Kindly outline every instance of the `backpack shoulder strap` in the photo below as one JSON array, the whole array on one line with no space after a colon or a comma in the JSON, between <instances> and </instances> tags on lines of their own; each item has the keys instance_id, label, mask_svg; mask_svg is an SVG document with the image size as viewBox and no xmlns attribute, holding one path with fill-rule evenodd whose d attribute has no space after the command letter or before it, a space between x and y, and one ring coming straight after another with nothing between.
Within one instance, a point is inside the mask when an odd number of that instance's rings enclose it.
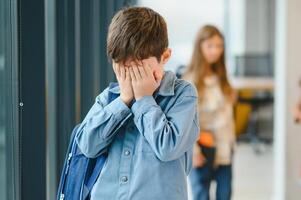
<instances>
[{"instance_id":1,"label":"backpack shoulder strap","mask_svg":"<svg viewBox=\"0 0 301 200\"><path fill-rule=\"evenodd\" d=\"M98 157L97 156L95 166L91 175L86 184L86 186L89 192L91 192L92 188L94 185L99 175L100 174L106 160L107 156L108 155L102 155Z\"/></svg>"},{"instance_id":2,"label":"backpack shoulder strap","mask_svg":"<svg viewBox=\"0 0 301 200\"><path fill-rule=\"evenodd\" d=\"M85 184L87 190L85 191L88 192L84 194L84 197L86 197L91 191L99 175L100 174L105 162L107 157L107 153L102 153L104 154L99 155L96 159L93 171L92 171L91 175L88 179ZM108 103L112 102L113 100L119 96L119 94L116 94L109 91L108 96ZM111 89L118 86L118 83L114 82L113 82L109 84L109 89Z\"/></svg>"}]
</instances>

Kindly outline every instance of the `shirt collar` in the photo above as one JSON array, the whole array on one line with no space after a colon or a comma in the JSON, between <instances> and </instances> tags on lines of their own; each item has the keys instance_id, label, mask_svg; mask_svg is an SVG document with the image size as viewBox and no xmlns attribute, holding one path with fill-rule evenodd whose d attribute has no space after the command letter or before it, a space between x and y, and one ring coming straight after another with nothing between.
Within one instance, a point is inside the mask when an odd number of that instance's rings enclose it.
<instances>
[{"instance_id":1,"label":"shirt collar","mask_svg":"<svg viewBox=\"0 0 301 200\"><path fill-rule=\"evenodd\" d=\"M162 79L159 87L155 93L156 97L157 95L166 96L172 96L174 95L175 81L177 79L174 73L170 71L165 71L165 72ZM115 87L111 87L108 91L116 94L120 94L120 88L117 84ZM113 82L112 84L114 84Z\"/></svg>"}]
</instances>

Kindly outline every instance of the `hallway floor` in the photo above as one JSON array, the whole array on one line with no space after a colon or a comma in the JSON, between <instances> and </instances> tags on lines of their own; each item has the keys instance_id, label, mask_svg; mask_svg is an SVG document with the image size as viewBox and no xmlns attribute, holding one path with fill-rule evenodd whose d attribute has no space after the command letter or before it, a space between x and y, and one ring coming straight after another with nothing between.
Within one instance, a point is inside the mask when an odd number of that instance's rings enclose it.
<instances>
[{"instance_id":1,"label":"hallway floor","mask_svg":"<svg viewBox=\"0 0 301 200\"><path fill-rule=\"evenodd\" d=\"M236 145L237 146L234 164L233 187L233 200L271 200L273 193L273 173L274 169L273 162L273 145L262 145L262 154L255 154L254 150L250 144L241 143ZM211 192L213 195L215 188L215 183L213 183ZM189 192L189 199L191 199L191 192Z\"/></svg>"},{"instance_id":2,"label":"hallway floor","mask_svg":"<svg viewBox=\"0 0 301 200\"><path fill-rule=\"evenodd\" d=\"M264 145L262 154L255 154L253 148L248 144L241 143L237 145L234 168L234 200L272 200L273 190L274 176L273 172L274 170L273 159L273 145Z\"/></svg>"}]
</instances>

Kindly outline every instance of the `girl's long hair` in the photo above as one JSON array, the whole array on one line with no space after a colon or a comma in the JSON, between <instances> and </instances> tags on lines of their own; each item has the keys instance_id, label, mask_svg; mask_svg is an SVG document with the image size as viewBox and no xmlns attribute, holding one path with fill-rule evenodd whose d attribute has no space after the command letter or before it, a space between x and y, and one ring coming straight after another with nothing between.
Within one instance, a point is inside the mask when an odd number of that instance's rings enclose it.
<instances>
[{"instance_id":1,"label":"girl's long hair","mask_svg":"<svg viewBox=\"0 0 301 200\"><path fill-rule=\"evenodd\" d=\"M191 60L188 66L187 70L184 75L184 80L186 76L187 77L191 77L198 91L199 99L202 100L204 88L205 87L204 80L206 73L206 66L210 65L206 61L203 54L201 46L203 42L215 36L219 36L223 41L224 48L225 50L225 43L224 38L221 32L214 26L210 25L207 25L200 29L198 33L195 41L194 48ZM219 60L211 66L212 71L218 76L219 82L223 93L226 97L230 97L232 93L232 87L231 87L227 76L227 72L225 62L225 51L223 51L221 56Z\"/></svg>"}]
</instances>

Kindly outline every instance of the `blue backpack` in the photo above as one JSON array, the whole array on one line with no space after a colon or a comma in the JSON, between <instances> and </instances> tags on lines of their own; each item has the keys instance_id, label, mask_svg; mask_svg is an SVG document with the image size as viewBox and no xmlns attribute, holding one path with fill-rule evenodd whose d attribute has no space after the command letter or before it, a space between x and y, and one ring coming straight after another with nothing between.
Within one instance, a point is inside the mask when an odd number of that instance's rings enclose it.
<instances>
[{"instance_id":1,"label":"blue backpack","mask_svg":"<svg viewBox=\"0 0 301 200\"><path fill-rule=\"evenodd\" d=\"M61 175L57 196L57 200L85 200L89 199L91 190L97 179L103 167L107 157L107 152L102 153L102 154L95 158L87 158L79 149L75 140L77 131L79 124L73 130L71 136L63 168ZM112 102L116 98L120 95L114 94L109 92L108 103ZM109 89L115 87L118 83L110 83Z\"/></svg>"}]
</instances>

